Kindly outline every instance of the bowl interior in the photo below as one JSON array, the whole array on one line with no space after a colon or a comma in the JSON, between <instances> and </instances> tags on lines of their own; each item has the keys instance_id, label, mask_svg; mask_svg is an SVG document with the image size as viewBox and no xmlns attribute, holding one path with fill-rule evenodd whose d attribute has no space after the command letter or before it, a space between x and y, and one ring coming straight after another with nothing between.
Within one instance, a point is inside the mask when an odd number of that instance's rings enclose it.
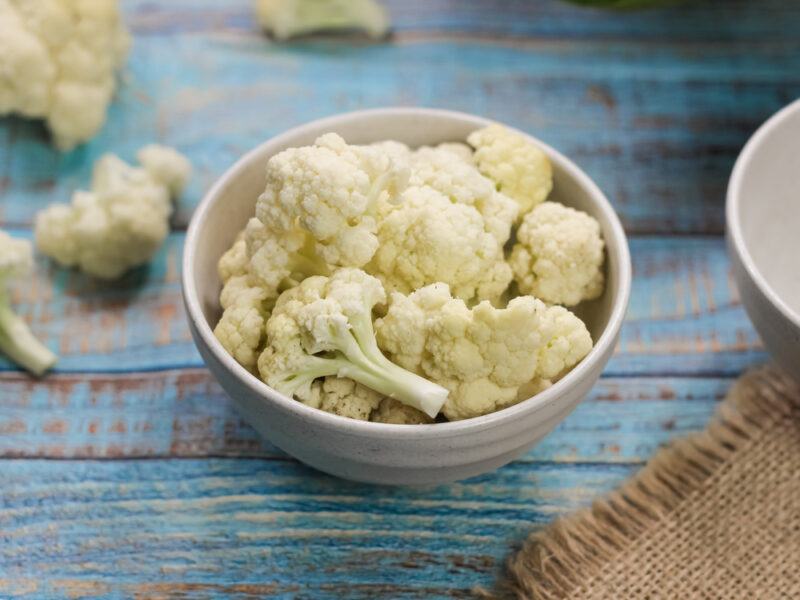
<instances>
[{"instance_id":1,"label":"bowl interior","mask_svg":"<svg viewBox=\"0 0 800 600\"><path fill-rule=\"evenodd\" d=\"M737 168L739 185L733 218L737 220L741 235L740 240L755 269L775 296L781 301L794 317L795 322L800 323L800 271L798 257L800 253L800 101L776 116L756 135L743 153L742 162Z\"/></svg>"},{"instance_id":2,"label":"bowl interior","mask_svg":"<svg viewBox=\"0 0 800 600\"><path fill-rule=\"evenodd\" d=\"M214 327L220 315L219 294L221 286L216 267L219 258L253 214L256 201L264 186L265 164L269 157L286 148L311 144L319 135L331 131L339 133L350 143L363 144L389 139L401 141L412 147L435 144L447 141L464 141L471 132L490 123L480 118L444 111L410 109L386 109L348 114L315 122L274 138L251 152L226 173L210 192L195 217L195 242L190 250L193 254L190 267L203 314L210 328ZM607 282L604 295L599 299L581 306L579 311L596 343L612 318L615 301L626 302L618 292L625 287L621 277L627 263L627 249L623 233L615 216L599 190L580 170L553 149L542 145L551 157L554 169L554 189L552 198L593 215L600 222L606 242L606 268Z\"/></svg>"}]
</instances>

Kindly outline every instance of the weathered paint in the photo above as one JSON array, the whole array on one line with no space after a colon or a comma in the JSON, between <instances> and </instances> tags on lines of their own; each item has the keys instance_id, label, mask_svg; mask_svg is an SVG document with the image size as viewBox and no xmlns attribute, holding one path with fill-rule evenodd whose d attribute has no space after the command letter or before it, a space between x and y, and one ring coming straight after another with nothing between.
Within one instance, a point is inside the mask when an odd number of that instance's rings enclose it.
<instances>
[{"instance_id":1,"label":"weathered paint","mask_svg":"<svg viewBox=\"0 0 800 600\"><path fill-rule=\"evenodd\" d=\"M152 264L112 284L101 284L39 260L37 277L14 286L14 303L46 343L63 355L55 374L36 382L0 361L0 597L45 598L467 598L473 585L489 585L505 553L530 530L610 489L670 438L700 429L738 372L767 358L739 303L721 238L724 189L731 164L744 140L768 114L800 94L800 4L783 0L716 0L674 9L624 13L584 9L554 0L387 0L397 33L387 42L314 38L277 46L257 32L249 0L124 0L126 15L136 40L119 95L100 137L66 156L53 151L40 124L0 119L0 226L27 237L36 210L87 185L93 160L109 150L131 159L138 147L153 140L175 145L194 161L197 173L173 221L177 230ZM204 189L243 152L287 127L339 111L395 104L436 106L480 113L531 131L578 161L611 197L630 234L635 276L631 305L618 351L589 399L523 460L474 480L427 490L398 490L363 486L326 477L299 464L257 436L240 418L201 364L185 325L177 275L184 228Z\"/></svg>"},{"instance_id":2,"label":"weathered paint","mask_svg":"<svg viewBox=\"0 0 800 600\"><path fill-rule=\"evenodd\" d=\"M86 185L93 160L109 150L131 159L138 147L155 140L177 146L192 158L197 172L175 221L183 227L203 191L242 153L289 126L345 110L396 104L437 106L479 113L520 127L538 135L577 160L612 198L630 232L721 232L724 189L733 160L750 133L771 113L800 93L800 18L795 7L776 1L768 2L773 19L755 18L758 23L781 21L785 25L754 40L752 32L707 38L701 34L664 39L664 13L642 13L635 18L663 33L643 41L639 35L588 35L546 34L543 25L530 25L525 38L475 34L461 24L465 16L445 2L420 11L420 33L399 32L395 39L379 43L311 39L287 45L270 44L247 19L241 2L233 6L229 24L218 3L200 29L173 26L194 9L188 5L159 12L158 4L142 3L131 7L133 24L146 30L138 37L107 126L91 144L62 156L49 147L41 125L7 119L0 128L0 180L5 190L0 205L0 224L29 225L36 210L54 200L67 200L73 190ZM589 28L599 13L547 4L566 28L574 20ZM715 8L685 21L702 21L721 11L742 22L758 12L745 1L730 9ZM531 1L494 23L536 22L540 3ZM465 34L438 36L424 30L443 20L452 20L451 29Z\"/></svg>"},{"instance_id":3,"label":"weathered paint","mask_svg":"<svg viewBox=\"0 0 800 600\"><path fill-rule=\"evenodd\" d=\"M285 459L287 455L263 440L240 419L232 404L207 371L200 369L121 375L54 375L36 384L22 374L0 374L0 457L105 458L226 456ZM602 379L588 398L563 424L522 460L537 462L606 462L641 463L670 437L700 428L732 382L727 378L662 378L657 383L651 378L607 378Z\"/></svg>"},{"instance_id":4,"label":"weathered paint","mask_svg":"<svg viewBox=\"0 0 800 600\"><path fill-rule=\"evenodd\" d=\"M62 581L113 597L150 597L158 590L173 597L238 597L235 586L253 586L258 593L287 598L421 598L463 596L476 584L487 585L510 544L521 539L532 526L538 526L606 490L631 472L632 465L598 464L565 465L517 462L490 475L458 484L422 490L366 487L327 477L289 460L198 460L90 461L71 463L32 460L0 462L3 481L0 526L0 591L17 592L30 585L47 598L63 595Z\"/></svg>"}]
</instances>

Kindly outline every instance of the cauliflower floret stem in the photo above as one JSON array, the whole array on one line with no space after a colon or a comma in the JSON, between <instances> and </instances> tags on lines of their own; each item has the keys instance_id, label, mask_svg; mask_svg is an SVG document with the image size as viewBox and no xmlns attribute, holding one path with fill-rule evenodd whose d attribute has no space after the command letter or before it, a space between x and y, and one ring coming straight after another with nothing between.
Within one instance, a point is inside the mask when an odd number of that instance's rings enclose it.
<instances>
[{"instance_id":1,"label":"cauliflower floret stem","mask_svg":"<svg viewBox=\"0 0 800 600\"><path fill-rule=\"evenodd\" d=\"M380 351L377 345L371 321L365 316L350 319L350 328L338 326L332 337L340 341L343 352L348 360L338 372L338 376L352 379L386 396L396 399L425 413L432 418L437 415L448 396L448 390L389 361Z\"/></svg>"},{"instance_id":2,"label":"cauliflower floret stem","mask_svg":"<svg viewBox=\"0 0 800 600\"><path fill-rule=\"evenodd\" d=\"M39 376L53 366L57 360L56 355L43 345L32 333L25 322L10 309L8 296L4 293L0 293L0 351L12 361L34 374Z\"/></svg>"},{"instance_id":3,"label":"cauliflower floret stem","mask_svg":"<svg viewBox=\"0 0 800 600\"><path fill-rule=\"evenodd\" d=\"M354 380L388 397L396 399L433 417L439 413L449 394L447 389L392 363L381 353L377 345L371 320L367 315L349 318L331 319L328 328L328 338L336 350L332 352L326 352L319 356L309 354L302 362L301 367L273 380L272 385L284 394L301 396L310 391L311 384L316 378L333 375Z\"/></svg>"}]
</instances>

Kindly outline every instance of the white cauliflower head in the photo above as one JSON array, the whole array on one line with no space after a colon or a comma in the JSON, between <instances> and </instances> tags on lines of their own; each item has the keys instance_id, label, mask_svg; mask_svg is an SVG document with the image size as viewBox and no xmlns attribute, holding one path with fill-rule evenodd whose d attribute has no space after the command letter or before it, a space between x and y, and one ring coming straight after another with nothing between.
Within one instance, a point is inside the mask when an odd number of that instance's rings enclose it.
<instances>
[{"instance_id":1,"label":"white cauliflower head","mask_svg":"<svg viewBox=\"0 0 800 600\"><path fill-rule=\"evenodd\" d=\"M446 285L434 284L407 296L393 293L387 314L375 324L379 345L401 366L420 373L451 390L442 412L451 421L490 413L519 400L520 389L535 380L554 376L555 367L571 367L592 348L591 338L584 324L576 317L561 307L549 308L541 301L528 296L514 298L504 310L495 308L485 301L470 309L461 300L451 298Z\"/></svg>"},{"instance_id":2,"label":"white cauliflower head","mask_svg":"<svg viewBox=\"0 0 800 600\"><path fill-rule=\"evenodd\" d=\"M338 134L330 133L319 138L313 146L288 149L270 158L267 165L267 185L256 206L256 216L272 233L283 234L299 229L308 233L315 240L317 254L329 265L359 267L368 263L378 246L376 214L380 204L395 201L406 185L409 174L407 165L400 164L388 153L372 146L350 146Z\"/></svg>"},{"instance_id":3,"label":"white cauliflower head","mask_svg":"<svg viewBox=\"0 0 800 600\"><path fill-rule=\"evenodd\" d=\"M398 291L406 294L432 283L443 282L451 286L454 295L467 301L486 298L496 302L506 289L512 278L510 268L504 259L502 247L491 233L486 231L483 217L475 208L466 204L455 204L435 189L426 186L409 188L404 194L402 203L385 216L378 228L379 247L367 269L381 279L389 291Z\"/></svg>"},{"instance_id":4,"label":"white cauliflower head","mask_svg":"<svg viewBox=\"0 0 800 600\"><path fill-rule=\"evenodd\" d=\"M170 189L179 192L178 181L171 169L159 170L134 168L113 155L105 155L95 164L91 191L78 191L73 196L71 204L54 204L37 214L35 228L37 245L40 250L64 266L75 266L93 276L104 279L116 279L131 268L148 262L163 243L169 231L169 217L172 211Z\"/></svg>"},{"instance_id":5,"label":"white cauliflower head","mask_svg":"<svg viewBox=\"0 0 800 600\"><path fill-rule=\"evenodd\" d=\"M519 205L519 217L523 216L535 206L546 199L552 188L552 167L546 153L523 136L497 124L473 132L468 138L468 142L475 150L474 159L480 171L495 182L501 192L515 200Z\"/></svg>"},{"instance_id":6,"label":"white cauliflower head","mask_svg":"<svg viewBox=\"0 0 800 600\"><path fill-rule=\"evenodd\" d=\"M0 114L17 113L27 117L45 119L59 148L67 150L92 138L103 124L115 89L115 71L123 64L129 44L129 36L124 27L116 0L0 0Z\"/></svg>"},{"instance_id":7,"label":"white cauliflower head","mask_svg":"<svg viewBox=\"0 0 800 600\"><path fill-rule=\"evenodd\" d=\"M602 268L604 259L604 245L598 221L587 214L554 202L546 202L539 205L526 215L517 232L517 241L509 259L517 283L522 293L531 294L547 302L569 306L599 297L603 291L604 277Z\"/></svg>"},{"instance_id":8,"label":"white cauliflower head","mask_svg":"<svg viewBox=\"0 0 800 600\"><path fill-rule=\"evenodd\" d=\"M472 163L464 160L462 151L453 149L463 147L459 144L450 144L434 148L424 147L414 152L411 162L412 173L410 183L415 186L429 186L449 198L452 202L475 207L483 218L486 231L494 236L501 247L509 239L511 228L520 209L514 200L497 191L495 183L482 175Z\"/></svg>"}]
</instances>

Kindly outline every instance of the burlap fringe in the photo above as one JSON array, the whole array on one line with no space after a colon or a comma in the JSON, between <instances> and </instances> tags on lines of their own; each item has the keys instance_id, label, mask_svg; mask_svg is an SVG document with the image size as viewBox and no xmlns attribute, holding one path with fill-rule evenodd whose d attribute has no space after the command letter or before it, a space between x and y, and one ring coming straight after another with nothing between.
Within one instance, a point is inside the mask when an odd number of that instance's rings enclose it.
<instances>
[{"instance_id":1,"label":"burlap fringe","mask_svg":"<svg viewBox=\"0 0 800 600\"><path fill-rule=\"evenodd\" d=\"M660 451L640 472L607 498L594 503L592 507L558 520L545 530L531 535L520 550L508 560L506 578L493 593L478 592L485 597L515 597L521 600L561 600L598 573L622 551L706 482L734 454L800 406L800 386L772 368L763 368L748 373L736 383L705 431L677 441Z\"/></svg>"}]
</instances>

